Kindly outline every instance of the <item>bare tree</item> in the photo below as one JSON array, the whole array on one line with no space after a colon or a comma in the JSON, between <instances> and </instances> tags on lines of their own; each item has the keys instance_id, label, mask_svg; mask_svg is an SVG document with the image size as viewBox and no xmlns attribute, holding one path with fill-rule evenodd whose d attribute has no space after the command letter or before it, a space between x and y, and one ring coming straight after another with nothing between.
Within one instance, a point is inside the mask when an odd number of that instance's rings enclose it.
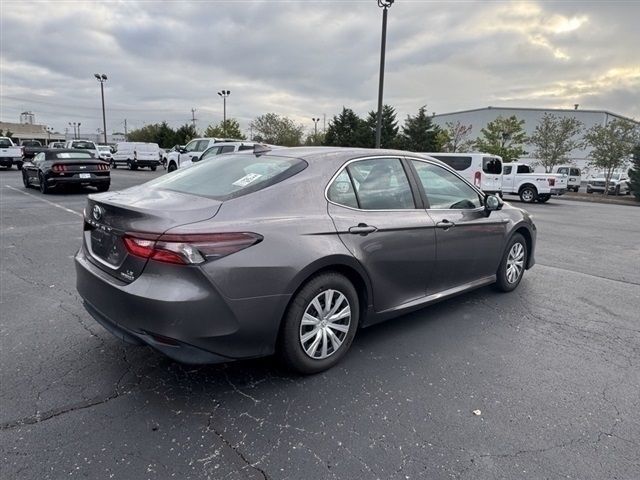
<instances>
[{"instance_id":1,"label":"bare tree","mask_svg":"<svg viewBox=\"0 0 640 480\"><path fill-rule=\"evenodd\" d=\"M440 136L441 134L442 147L445 152L454 152L467 151L472 148L473 142L469 137L470 137L472 129L472 125L465 125L458 121L456 122L447 122L445 125L445 129L441 130Z\"/></svg>"}]
</instances>

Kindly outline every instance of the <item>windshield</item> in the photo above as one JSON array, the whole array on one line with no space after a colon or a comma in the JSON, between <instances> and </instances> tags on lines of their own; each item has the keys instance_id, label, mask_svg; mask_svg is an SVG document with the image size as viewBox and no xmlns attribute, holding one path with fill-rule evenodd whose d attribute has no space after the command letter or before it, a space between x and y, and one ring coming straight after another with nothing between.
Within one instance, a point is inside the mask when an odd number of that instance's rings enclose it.
<instances>
[{"instance_id":1,"label":"windshield","mask_svg":"<svg viewBox=\"0 0 640 480\"><path fill-rule=\"evenodd\" d=\"M72 147L73 148L77 149L94 150L96 149L95 145L91 142L73 142Z\"/></svg>"},{"instance_id":2,"label":"windshield","mask_svg":"<svg viewBox=\"0 0 640 480\"><path fill-rule=\"evenodd\" d=\"M188 169L179 171L145 184L153 188L165 189L223 200L233 198L257 191L277 183L303 170L308 165L303 160L273 156L259 157L253 155L220 155L212 158L206 162L200 163Z\"/></svg>"}]
</instances>

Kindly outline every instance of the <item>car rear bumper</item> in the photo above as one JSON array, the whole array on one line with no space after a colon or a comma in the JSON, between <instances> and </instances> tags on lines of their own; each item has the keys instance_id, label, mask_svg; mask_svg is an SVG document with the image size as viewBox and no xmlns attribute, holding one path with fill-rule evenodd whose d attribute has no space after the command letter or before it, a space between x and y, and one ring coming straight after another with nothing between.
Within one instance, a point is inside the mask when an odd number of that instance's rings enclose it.
<instances>
[{"instance_id":1,"label":"car rear bumper","mask_svg":"<svg viewBox=\"0 0 640 480\"><path fill-rule=\"evenodd\" d=\"M161 161L159 160L134 160L130 162L132 163L131 164L135 166L142 167L157 166L161 165Z\"/></svg>"},{"instance_id":2,"label":"car rear bumper","mask_svg":"<svg viewBox=\"0 0 640 480\"><path fill-rule=\"evenodd\" d=\"M559 196L564 194L567 192L567 188L553 188L550 190L550 194L553 195L557 195Z\"/></svg>"},{"instance_id":3,"label":"car rear bumper","mask_svg":"<svg viewBox=\"0 0 640 480\"><path fill-rule=\"evenodd\" d=\"M200 268L172 265L149 261L143 273L135 280L128 284L115 279L92 263L83 246L75 257L77 288L88 312L109 331L123 340L135 343L145 343L180 362L197 364L222 362L237 359L264 356L273 353L282 314L289 300L290 295L275 295L242 299L230 299L222 295Z\"/></svg>"},{"instance_id":4,"label":"car rear bumper","mask_svg":"<svg viewBox=\"0 0 640 480\"><path fill-rule=\"evenodd\" d=\"M47 183L51 186L55 185L72 184L109 184L111 179L110 176L100 176L92 175L92 178L65 177L49 177L46 179Z\"/></svg>"}]
</instances>

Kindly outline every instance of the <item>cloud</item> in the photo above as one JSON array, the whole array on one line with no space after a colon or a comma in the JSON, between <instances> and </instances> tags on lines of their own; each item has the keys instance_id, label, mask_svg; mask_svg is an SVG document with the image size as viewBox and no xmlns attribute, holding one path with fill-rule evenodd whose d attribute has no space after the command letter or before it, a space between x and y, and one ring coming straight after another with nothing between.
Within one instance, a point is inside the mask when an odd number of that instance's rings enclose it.
<instances>
[{"instance_id":1,"label":"cloud","mask_svg":"<svg viewBox=\"0 0 640 480\"><path fill-rule=\"evenodd\" d=\"M38 121L63 129L68 122L81 120L89 132L101 126L99 87L92 73L105 73L108 130L121 130L125 117L131 127L164 120L176 126L189 120L194 107L201 128L222 118L222 104L215 92L223 88L233 91L228 101L228 115L238 118L245 129L253 117L272 111L312 126L311 117L326 113L329 118L346 104L362 114L376 108L381 12L374 2L352 1L267 2L253 1L167 2L1 2L0 106L2 121L16 121L21 110L34 110ZM600 108L640 118L640 61L636 52L640 34L635 24L639 8L631 2L481 2L396 2L389 12L385 101L397 107L400 118L427 103L429 111L443 112L488 105L563 106L579 103L585 108Z\"/></svg>"}]
</instances>

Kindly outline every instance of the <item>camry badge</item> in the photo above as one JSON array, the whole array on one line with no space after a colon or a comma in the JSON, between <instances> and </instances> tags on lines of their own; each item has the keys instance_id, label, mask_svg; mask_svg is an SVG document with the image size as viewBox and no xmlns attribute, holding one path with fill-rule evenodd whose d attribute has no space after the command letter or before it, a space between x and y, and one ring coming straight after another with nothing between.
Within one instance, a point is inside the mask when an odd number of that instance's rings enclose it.
<instances>
[{"instance_id":1,"label":"camry badge","mask_svg":"<svg viewBox=\"0 0 640 480\"><path fill-rule=\"evenodd\" d=\"M93 218L97 221L101 219L103 215L104 211L99 205L95 205L92 210L92 214Z\"/></svg>"}]
</instances>

